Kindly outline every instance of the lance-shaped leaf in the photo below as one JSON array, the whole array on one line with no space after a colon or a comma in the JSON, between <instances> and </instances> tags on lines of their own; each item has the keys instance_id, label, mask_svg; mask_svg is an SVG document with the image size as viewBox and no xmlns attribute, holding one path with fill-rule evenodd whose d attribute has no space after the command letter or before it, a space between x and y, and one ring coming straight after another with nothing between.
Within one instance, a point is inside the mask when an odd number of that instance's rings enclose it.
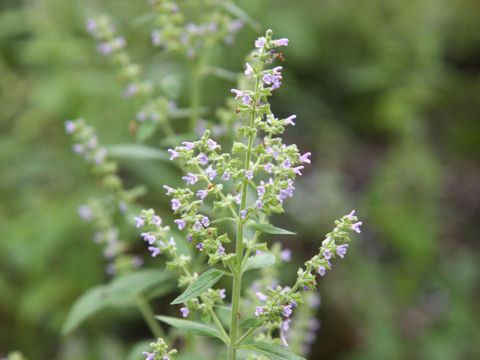
<instances>
[{"instance_id":1,"label":"lance-shaped leaf","mask_svg":"<svg viewBox=\"0 0 480 360\"><path fill-rule=\"evenodd\" d=\"M197 297L217 283L219 280L225 273L224 271L216 269L211 269L199 276L197 280L193 283L179 296L170 303L173 305L182 303L186 301Z\"/></svg>"},{"instance_id":2,"label":"lance-shaped leaf","mask_svg":"<svg viewBox=\"0 0 480 360\"><path fill-rule=\"evenodd\" d=\"M296 233L277 227L276 227L270 224L259 224L252 221L251 221L247 223L247 226L252 228L260 232L271 234L286 235L293 235Z\"/></svg>"},{"instance_id":3,"label":"lance-shaped leaf","mask_svg":"<svg viewBox=\"0 0 480 360\"><path fill-rule=\"evenodd\" d=\"M263 254L255 256L249 257L246 262L245 266L244 271L266 267L273 265L275 262L275 257L273 254L267 253L269 254Z\"/></svg>"},{"instance_id":4,"label":"lance-shaped leaf","mask_svg":"<svg viewBox=\"0 0 480 360\"><path fill-rule=\"evenodd\" d=\"M251 317L253 318L248 318L243 321L242 322L239 326L241 328L256 328L261 326L262 325L262 321L260 319L256 317Z\"/></svg>"},{"instance_id":5,"label":"lance-shaped leaf","mask_svg":"<svg viewBox=\"0 0 480 360\"><path fill-rule=\"evenodd\" d=\"M251 349L258 353L267 357L272 360L304 360L306 359L293 353L287 348L280 345L276 345L268 343L258 342L260 343L255 343L243 346L246 348Z\"/></svg>"},{"instance_id":6,"label":"lance-shaped leaf","mask_svg":"<svg viewBox=\"0 0 480 360\"><path fill-rule=\"evenodd\" d=\"M187 320L179 319L174 317L162 316L156 316L157 319L170 325L174 327L192 334L197 335L208 337L214 337L219 339L223 341L223 338L219 330L210 326L203 324Z\"/></svg>"}]
</instances>

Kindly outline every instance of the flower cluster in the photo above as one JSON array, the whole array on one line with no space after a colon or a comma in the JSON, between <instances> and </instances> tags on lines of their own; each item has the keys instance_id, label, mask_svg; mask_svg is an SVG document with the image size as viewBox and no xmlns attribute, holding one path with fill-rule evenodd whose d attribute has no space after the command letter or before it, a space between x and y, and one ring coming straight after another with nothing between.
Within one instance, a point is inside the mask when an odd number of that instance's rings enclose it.
<instances>
[{"instance_id":1,"label":"flower cluster","mask_svg":"<svg viewBox=\"0 0 480 360\"><path fill-rule=\"evenodd\" d=\"M202 49L209 49L219 42L223 41L230 45L233 42L234 36L243 26L243 21L237 19L233 19L226 11L227 6L221 2L211 1L205 1L201 3L194 1L185 1L180 3L172 0L151 0L156 10L156 20L158 27L152 31L151 37L153 45L162 47L163 49L185 55L189 58L195 58ZM196 14L196 18L190 19L187 14L192 14L192 10ZM234 5L228 1L228 5Z\"/></svg>"},{"instance_id":2,"label":"flower cluster","mask_svg":"<svg viewBox=\"0 0 480 360\"><path fill-rule=\"evenodd\" d=\"M98 52L110 58L112 63L118 67L118 71L119 77L123 80L126 85L122 92L124 98L137 97L142 103L141 109L136 114L136 120L140 122L152 121L150 122L161 124L167 133L173 133L168 118L176 111L176 104L164 96L154 94L156 90L150 80L146 80L142 78L143 71L141 66L132 62L125 48L126 44L125 38L119 35L115 27L107 16L103 15L96 18L89 18L86 25L87 30L98 42L97 48Z\"/></svg>"},{"instance_id":3,"label":"flower cluster","mask_svg":"<svg viewBox=\"0 0 480 360\"><path fill-rule=\"evenodd\" d=\"M177 350L176 349L168 350L168 346L162 338L158 338L157 342L156 342L150 344L153 349L153 352L142 352L142 353L146 358L144 359L149 360L173 360L172 356L176 354Z\"/></svg>"},{"instance_id":4,"label":"flower cluster","mask_svg":"<svg viewBox=\"0 0 480 360\"><path fill-rule=\"evenodd\" d=\"M86 221L94 223L96 230L94 237L95 242L104 245L104 256L109 262L106 268L107 273L112 274L129 271L142 265L143 261L140 257L127 254L127 243L119 238L119 231L113 218L116 212L126 214L128 207L142 192L142 188L134 188L130 190L125 190L122 181L117 173L117 164L108 158L108 153L105 147L101 146L93 128L82 119L66 120L65 129L68 134L72 135L74 142L72 147L74 152L82 156L93 167L93 172L97 175L106 194L103 199L92 199L78 209L79 215Z\"/></svg>"}]
</instances>

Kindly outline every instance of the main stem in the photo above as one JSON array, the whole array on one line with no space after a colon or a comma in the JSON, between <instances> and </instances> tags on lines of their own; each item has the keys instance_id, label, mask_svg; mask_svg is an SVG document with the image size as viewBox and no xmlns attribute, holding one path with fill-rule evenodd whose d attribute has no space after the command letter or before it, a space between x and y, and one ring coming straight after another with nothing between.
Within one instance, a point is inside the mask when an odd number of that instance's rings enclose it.
<instances>
[{"instance_id":1,"label":"main stem","mask_svg":"<svg viewBox=\"0 0 480 360\"><path fill-rule=\"evenodd\" d=\"M236 349L238 320L240 316L239 310L239 306L241 294L242 267L243 253L243 245L244 223L241 217L241 211L246 208L246 202L248 186L248 179L245 177L242 183L241 197L241 201L237 226L236 247L236 256L233 280L232 305L232 313L230 331L229 360L236 360ZM255 136L252 132L249 137L249 141L245 160L244 169L246 171L250 168L251 154ZM251 114L250 124L250 128L253 129L255 125L256 110L257 104L259 100L256 95L254 100L253 107ZM257 76L255 88L256 93L258 93L259 79Z\"/></svg>"}]
</instances>

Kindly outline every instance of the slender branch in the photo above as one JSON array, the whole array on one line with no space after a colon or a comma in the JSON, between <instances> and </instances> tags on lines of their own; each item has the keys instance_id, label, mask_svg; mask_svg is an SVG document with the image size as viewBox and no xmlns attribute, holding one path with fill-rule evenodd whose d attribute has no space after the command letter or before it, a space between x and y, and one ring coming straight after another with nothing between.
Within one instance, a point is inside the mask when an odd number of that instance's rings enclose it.
<instances>
[{"instance_id":1,"label":"slender branch","mask_svg":"<svg viewBox=\"0 0 480 360\"><path fill-rule=\"evenodd\" d=\"M251 328L242 335L239 339L235 345L238 346L242 344L257 328Z\"/></svg>"},{"instance_id":2,"label":"slender branch","mask_svg":"<svg viewBox=\"0 0 480 360\"><path fill-rule=\"evenodd\" d=\"M213 309L209 308L209 313L211 316L213 320L221 332L227 345L229 344L229 337L223 326L220 321Z\"/></svg>"},{"instance_id":3,"label":"slender branch","mask_svg":"<svg viewBox=\"0 0 480 360\"><path fill-rule=\"evenodd\" d=\"M154 336L158 338L161 338L165 336L165 334L163 330L156 320L155 315L144 295L138 295L136 298L137 305L140 311L151 331Z\"/></svg>"}]
</instances>

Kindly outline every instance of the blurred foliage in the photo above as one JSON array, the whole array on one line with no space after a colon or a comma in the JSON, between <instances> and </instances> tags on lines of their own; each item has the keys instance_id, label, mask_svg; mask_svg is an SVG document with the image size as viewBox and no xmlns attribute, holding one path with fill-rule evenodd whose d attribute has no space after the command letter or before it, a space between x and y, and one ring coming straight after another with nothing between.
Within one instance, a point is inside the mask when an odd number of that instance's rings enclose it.
<instances>
[{"instance_id":1,"label":"blurred foliage","mask_svg":"<svg viewBox=\"0 0 480 360\"><path fill-rule=\"evenodd\" d=\"M320 284L323 302L318 315L322 323L311 358L346 359L478 359L480 355L480 286L478 228L480 221L480 52L480 2L473 0L298 0L238 1L255 20L292 40L286 52L285 85L274 98L273 108L278 116L296 113L299 118L290 138L304 151L312 151L312 165L298 184L296 200L287 203L289 214L277 220L296 230L303 241L287 242L299 262L315 250L332 220L354 208L365 221L361 241L353 244L345 262ZM121 85L107 62L96 53L93 40L84 32L85 18L101 13L110 13L125 37L134 60L143 64L148 75L159 81L168 73L181 80L174 94L184 94L189 83L180 64L151 49L149 35L153 21L148 1L9 0L0 4L0 355L19 349L30 359L124 359L133 344L151 336L136 312L108 312L97 315L73 334L63 338L59 332L73 301L90 287L107 282L101 250L91 241L92 231L76 216L77 206L98 189L85 164L73 155L62 125L65 119L83 116L95 126L104 144L132 142L127 126L139 105L120 98ZM143 204L157 207L161 215L168 215L168 205L160 185L174 181L175 168L152 161L139 162L123 160L122 174L127 184L146 184L150 191ZM235 45L214 52L217 65L238 72L256 34L252 29L244 29ZM221 79L205 79L203 103L212 107L223 105L231 84ZM147 255L133 231L127 232L133 247ZM179 105L187 101L179 96Z\"/></svg>"}]
</instances>

